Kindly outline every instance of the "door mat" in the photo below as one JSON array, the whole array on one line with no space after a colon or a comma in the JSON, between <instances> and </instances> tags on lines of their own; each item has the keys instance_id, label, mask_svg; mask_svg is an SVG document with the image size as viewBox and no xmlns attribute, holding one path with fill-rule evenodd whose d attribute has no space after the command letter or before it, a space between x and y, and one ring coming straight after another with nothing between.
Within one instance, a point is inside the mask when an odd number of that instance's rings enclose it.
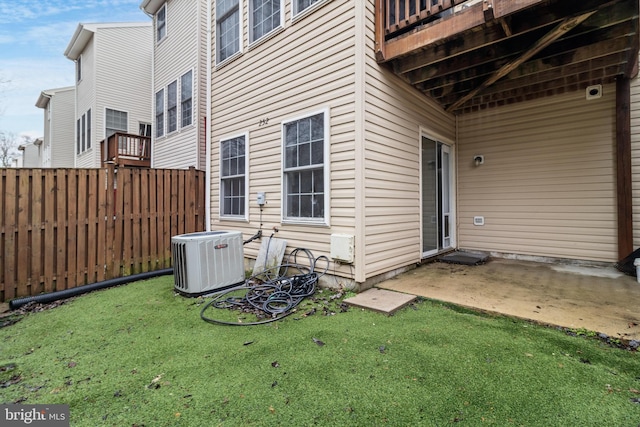
<instances>
[{"instance_id":1,"label":"door mat","mask_svg":"<svg viewBox=\"0 0 640 427\"><path fill-rule=\"evenodd\" d=\"M489 255L481 253L473 253L461 251L457 251L445 255L438 258L438 261L446 263L468 265L472 266L486 263L489 259Z\"/></svg>"}]
</instances>

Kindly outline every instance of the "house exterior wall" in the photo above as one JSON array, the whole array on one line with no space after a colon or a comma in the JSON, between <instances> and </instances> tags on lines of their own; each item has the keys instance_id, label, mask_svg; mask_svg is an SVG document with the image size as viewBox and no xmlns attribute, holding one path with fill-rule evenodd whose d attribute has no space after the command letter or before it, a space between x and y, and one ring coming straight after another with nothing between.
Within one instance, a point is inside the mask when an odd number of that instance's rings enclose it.
<instances>
[{"instance_id":1,"label":"house exterior wall","mask_svg":"<svg viewBox=\"0 0 640 427\"><path fill-rule=\"evenodd\" d=\"M367 1L365 19L365 43L357 43L357 46L364 46L365 81L364 114L365 125L364 168L364 228L357 236L364 234L364 258L366 263L364 276L368 278L421 260L421 205L420 201L421 177L420 155L421 151L421 134L450 145L455 153L455 118L429 99L416 91L390 71L376 63L374 54L375 32L374 1Z\"/></svg>"},{"instance_id":2,"label":"house exterior wall","mask_svg":"<svg viewBox=\"0 0 640 427\"><path fill-rule=\"evenodd\" d=\"M63 168L74 167L74 150L75 144L74 140L75 114L75 87L71 87L53 91L48 106L50 109L49 119L47 119L47 113L45 110L45 138L43 144L47 153L47 164L43 163L42 167Z\"/></svg>"},{"instance_id":3,"label":"house exterior wall","mask_svg":"<svg viewBox=\"0 0 640 427\"><path fill-rule=\"evenodd\" d=\"M99 141L102 139L97 132L96 119L96 113L97 109L96 100L96 69L97 65L96 52L95 34L87 44L81 55L82 79L76 82L76 103L74 117L74 136L73 140L74 144L75 162L75 167L82 168L88 168L99 167ZM94 129L92 137L92 149L78 153L77 146L76 124L78 119L90 109L92 110L92 129Z\"/></svg>"},{"instance_id":4,"label":"house exterior wall","mask_svg":"<svg viewBox=\"0 0 640 427\"><path fill-rule=\"evenodd\" d=\"M634 249L640 247L640 79L637 75L631 82L631 95L630 104L631 126L630 134L631 136L631 142L632 180L633 218L633 245Z\"/></svg>"},{"instance_id":5,"label":"house exterior wall","mask_svg":"<svg viewBox=\"0 0 640 427\"><path fill-rule=\"evenodd\" d=\"M22 162L21 167L28 168L37 168L41 167L41 146L30 142L19 147L22 152Z\"/></svg>"},{"instance_id":6,"label":"house exterior wall","mask_svg":"<svg viewBox=\"0 0 640 427\"><path fill-rule=\"evenodd\" d=\"M100 142L105 138L105 125L106 108L126 112L127 118L128 133L139 134L139 123L152 123L151 81L152 31L151 25L135 25L127 24L120 27L109 24L103 27L96 27L93 36L82 52L82 80L77 83L77 92L76 121L91 108L91 148L76 156L76 167L92 168L101 166Z\"/></svg>"},{"instance_id":7,"label":"house exterior wall","mask_svg":"<svg viewBox=\"0 0 640 427\"><path fill-rule=\"evenodd\" d=\"M377 64L373 55L374 31L374 2L333 1L319 2L310 13L292 19L291 1L285 1L285 28L250 46L247 29L248 11L243 7L242 54L225 63L216 65L213 57L211 128L211 171L212 229L239 229L248 237L254 234L262 222L265 237L275 225L279 230L275 236L286 240L289 249L299 247L309 248L315 255L329 255L331 234L342 233L355 235L355 266L331 265L332 271L360 282L419 261L421 257L420 222L420 131L451 144L455 141L454 118ZM325 163L330 175L329 223L325 225L305 225L282 222L282 122L324 110L328 110L329 126L330 161ZM247 220L230 220L220 216L220 140L247 134L249 150L248 185L249 211ZM266 191L267 203L261 211L255 202L256 192ZM255 259L259 246L258 242L245 245L245 255ZM215 7L211 19L215 24Z\"/></svg>"},{"instance_id":8,"label":"house exterior wall","mask_svg":"<svg viewBox=\"0 0 640 427\"><path fill-rule=\"evenodd\" d=\"M152 100L155 100L155 93L164 88L165 107L166 111L167 86L174 81L178 81L178 123L177 130L170 133L164 132L163 137L156 137L155 119L153 133L153 167L162 168L187 168L192 166L201 169L205 169L205 117L206 105L207 7L206 0L170 0L165 3L166 7L166 36L159 42L155 42L155 19L154 26L153 46L155 50L153 59L154 77ZM191 125L180 127L180 77L192 70L193 109ZM155 104L153 109L155 117Z\"/></svg>"},{"instance_id":9,"label":"house exterior wall","mask_svg":"<svg viewBox=\"0 0 640 427\"><path fill-rule=\"evenodd\" d=\"M127 112L128 126L128 133L139 134L139 127L140 123L152 124L151 84L152 28L148 26L99 28L97 32L96 85L96 110L93 114L95 125L94 132L95 136L94 141L96 149L94 152L96 165L100 165L99 143L105 138L106 116L106 109L110 109Z\"/></svg>"},{"instance_id":10,"label":"house exterior wall","mask_svg":"<svg viewBox=\"0 0 640 427\"><path fill-rule=\"evenodd\" d=\"M458 118L458 244L461 248L504 253L610 262L617 259L616 187L615 178L615 87L606 86L600 99L586 101L584 92L580 91L463 115ZM485 226L473 226L473 216L484 216ZM473 161L474 155L484 155L484 164L476 167Z\"/></svg>"},{"instance_id":11,"label":"house exterior wall","mask_svg":"<svg viewBox=\"0 0 640 427\"><path fill-rule=\"evenodd\" d=\"M211 201L212 229L239 229L248 237L254 234L260 226L260 210L255 201L257 191L266 191L266 202L261 215L265 237L274 226L280 229L275 237L286 239L289 248L302 247L308 248L317 256L327 252L332 230L353 234L355 180L353 171L355 128L354 2L348 1L324 2L312 12L292 23L291 1L285 1L285 28L266 40L248 48L247 9L243 8L243 54L217 68L213 57L211 129ZM324 207L330 210L330 225L283 224L281 212L282 154L282 121L325 110L329 111L330 162L324 162L329 168L331 185L329 206ZM244 133L248 134L248 156L249 204L248 221L223 219L220 214L220 140ZM245 246L245 256L256 258L260 241ZM212 11L212 22L215 22L215 6Z\"/></svg>"}]
</instances>

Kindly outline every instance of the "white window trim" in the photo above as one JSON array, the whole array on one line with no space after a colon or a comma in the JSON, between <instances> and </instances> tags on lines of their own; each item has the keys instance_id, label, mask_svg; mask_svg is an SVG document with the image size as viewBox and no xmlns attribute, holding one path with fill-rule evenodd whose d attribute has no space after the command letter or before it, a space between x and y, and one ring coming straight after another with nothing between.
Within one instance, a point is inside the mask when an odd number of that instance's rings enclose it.
<instances>
[{"instance_id":1,"label":"white window trim","mask_svg":"<svg viewBox=\"0 0 640 427\"><path fill-rule=\"evenodd\" d=\"M180 74L178 79L179 83L178 103L179 107L179 122L178 131L183 131L188 130L195 126L196 108L196 91L195 70L196 69L192 68ZM185 126L182 126L182 101L181 97L182 93L182 77L188 73L191 72L191 100L192 104L191 123Z\"/></svg>"},{"instance_id":2,"label":"white window trim","mask_svg":"<svg viewBox=\"0 0 640 427\"><path fill-rule=\"evenodd\" d=\"M156 40L156 45L158 45L164 41L168 36L168 24L167 13L166 2L156 13L154 17L155 24L154 29L155 29L155 33L154 35ZM158 39L158 21L157 17L161 10L163 10L164 8L164 35L162 38Z\"/></svg>"},{"instance_id":3,"label":"white window trim","mask_svg":"<svg viewBox=\"0 0 640 427\"><path fill-rule=\"evenodd\" d=\"M158 139L162 139L166 137L166 87L162 87L154 92L154 112L153 123L154 127L152 131L152 135L154 140ZM157 94L162 90L163 108L162 112L163 116L162 135L157 136L157 104L156 100Z\"/></svg>"},{"instance_id":4,"label":"white window trim","mask_svg":"<svg viewBox=\"0 0 640 427\"><path fill-rule=\"evenodd\" d=\"M215 49L214 53L215 59L215 66L214 71L222 67L235 59L243 54L244 48L243 40L244 40L244 18L243 0L239 0L239 33L239 50L224 60L219 62L218 59L218 41L217 26L218 20L217 9L215 5L215 0L210 0L213 2L212 7L216 8L215 15L215 19L213 23L214 43Z\"/></svg>"},{"instance_id":5,"label":"white window trim","mask_svg":"<svg viewBox=\"0 0 640 427\"><path fill-rule=\"evenodd\" d=\"M180 92L179 89L179 78L176 78L168 83L165 87L165 136L172 135L178 133L180 127L179 106L180 108L179 97ZM174 83L176 83L176 98L176 128L170 131L169 128L169 114L168 116L169 108L168 102L169 100L169 86Z\"/></svg>"},{"instance_id":6,"label":"white window trim","mask_svg":"<svg viewBox=\"0 0 640 427\"><path fill-rule=\"evenodd\" d=\"M329 2L329 0L321 0L315 3L307 8L301 12L295 11L295 0L292 0L291 10L292 16L292 23L294 23L301 19L302 19L323 5Z\"/></svg>"},{"instance_id":7,"label":"white window trim","mask_svg":"<svg viewBox=\"0 0 640 427\"><path fill-rule=\"evenodd\" d=\"M267 33L256 39L252 39L253 25L252 0L248 0L248 31L249 43L248 47L249 49L256 45L261 43L269 39L274 35L280 32L284 29L285 23L285 7L284 0L280 0L280 25L276 27Z\"/></svg>"},{"instance_id":8,"label":"white window trim","mask_svg":"<svg viewBox=\"0 0 640 427\"><path fill-rule=\"evenodd\" d=\"M243 133L229 135L221 138L218 142L219 162L218 161L219 171L218 175L219 195L219 206L218 211L221 220L238 221L248 222L249 214L249 135L248 131ZM222 152L221 147L223 142L244 136L245 140L245 202L244 216L232 215L224 215L222 211L223 206L222 193Z\"/></svg>"},{"instance_id":9,"label":"white window trim","mask_svg":"<svg viewBox=\"0 0 640 427\"><path fill-rule=\"evenodd\" d=\"M106 139L107 121L106 113L108 109L116 111L127 114L127 129L122 132L127 133L129 133L129 122L131 118L130 112L127 110L123 110L111 107L106 107L105 105L103 113L103 123L104 135Z\"/></svg>"},{"instance_id":10,"label":"white window trim","mask_svg":"<svg viewBox=\"0 0 640 427\"><path fill-rule=\"evenodd\" d=\"M318 110L310 111L301 115L281 121L281 169L280 173L281 181L281 222L284 224L298 224L307 225L330 226L330 212L331 208L330 203L330 177L331 173L330 166L330 109L328 107ZM313 116L320 114L324 114L324 127L323 156L324 160L323 164L324 174L324 218L286 218L286 194L285 171L285 157L286 151L285 128L286 124Z\"/></svg>"}]
</instances>

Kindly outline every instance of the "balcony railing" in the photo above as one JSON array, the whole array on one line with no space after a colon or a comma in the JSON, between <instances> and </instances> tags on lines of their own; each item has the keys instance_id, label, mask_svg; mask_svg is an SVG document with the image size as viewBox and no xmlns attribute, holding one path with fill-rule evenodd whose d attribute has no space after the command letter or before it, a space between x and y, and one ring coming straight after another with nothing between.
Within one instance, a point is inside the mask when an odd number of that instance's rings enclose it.
<instances>
[{"instance_id":1,"label":"balcony railing","mask_svg":"<svg viewBox=\"0 0 640 427\"><path fill-rule=\"evenodd\" d=\"M101 141L102 162L113 162L118 165L123 166L150 167L151 153L151 138L139 135L123 133L115 133L105 140Z\"/></svg>"},{"instance_id":2,"label":"balcony railing","mask_svg":"<svg viewBox=\"0 0 640 427\"><path fill-rule=\"evenodd\" d=\"M448 15L453 12L455 7L464 3L477 3L479 0L386 0L385 17L385 34L388 35L405 29L423 21Z\"/></svg>"}]
</instances>

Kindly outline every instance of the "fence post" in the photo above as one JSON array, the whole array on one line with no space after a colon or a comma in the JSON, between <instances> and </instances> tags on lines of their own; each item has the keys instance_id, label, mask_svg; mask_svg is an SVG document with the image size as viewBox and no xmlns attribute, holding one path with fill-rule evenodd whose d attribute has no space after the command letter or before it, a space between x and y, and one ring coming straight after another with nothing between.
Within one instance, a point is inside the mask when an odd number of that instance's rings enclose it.
<instances>
[{"instance_id":1,"label":"fence post","mask_svg":"<svg viewBox=\"0 0 640 427\"><path fill-rule=\"evenodd\" d=\"M187 177L188 175L187 193L186 193L188 201L185 205L186 232L189 233L197 231L196 228L196 202L197 198L196 187L196 171L194 166L190 166L188 172Z\"/></svg>"},{"instance_id":2,"label":"fence post","mask_svg":"<svg viewBox=\"0 0 640 427\"><path fill-rule=\"evenodd\" d=\"M115 228L115 165L112 163L106 163L104 174L105 208L105 240L103 244L105 245L105 278L110 278L115 277L111 274L114 270L115 255L114 252Z\"/></svg>"}]
</instances>

